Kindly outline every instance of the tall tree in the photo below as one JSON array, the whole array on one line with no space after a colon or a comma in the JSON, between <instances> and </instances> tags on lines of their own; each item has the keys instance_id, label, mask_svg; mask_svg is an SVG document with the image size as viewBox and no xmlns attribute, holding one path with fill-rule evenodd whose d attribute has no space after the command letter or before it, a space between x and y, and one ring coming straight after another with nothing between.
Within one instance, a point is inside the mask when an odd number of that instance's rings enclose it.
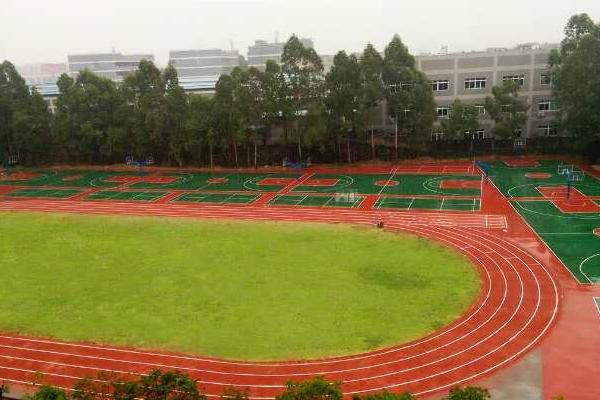
<instances>
[{"instance_id":1,"label":"tall tree","mask_svg":"<svg viewBox=\"0 0 600 400\"><path fill-rule=\"evenodd\" d=\"M30 102L27 113L19 114L20 122L15 123L18 133L15 137L15 143L22 155L21 163L28 165L49 161L51 156L52 140L50 133L51 114L48 110L48 105L39 92L34 87L31 92Z\"/></svg>"},{"instance_id":2,"label":"tall tree","mask_svg":"<svg viewBox=\"0 0 600 400\"><path fill-rule=\"evenodd\" d=\"M598 110L600 106L600 24L596 24L587 14L579 14L571 17L565 28L565 37L561 44L560 51L554 51L550 57L550 65L553 78L553 95L559 105L558 117L563 129L574 137L576 146L591 158L600 160L600 114Z\"/></svg>"},{"instance_id":3,"label":"tall tree","mask_svg":"<svg viewBox=\"0 0 600 400\"><path fill-rule=\"evenodd\" d=\"M479 129L479 113L476 107L463 103L460 99L456 99L453 103L448 118L442 120L441 123L442 128L445 133L449 134L452 139L463 139L466 132L470 132L470 153L473 154L474 148L474 137L475 131Z\"/></svg>"},{"instance_id":4,"label":"tall tree","mask_svg":"<svg viewBox=\"0 0 600 400\"><path fill-rule=\"evenodd\" d=\"M124 138L119 136L125 132L119 129L123 122L118 119L115 111L124 101L117 89L115 83L109 79L101 77L88 70L82 70L74 80L66 75L61 76L58 81L60 93L57 100L57 113L55 117L56 137L61 138L66 154L73 161L100 162L111 161L117 143Z\"/></svg>"},{"instance_id":5,"label":"tall tree","mask_svg":"<svg viewBox=\"0 0 600 400\"><path fill-rule=\"evenodd\" d=\"M395 122L395 136L394 140L395 158L398 158L398 143L400 131L406 135L409 148L414 140L420 141L429 136L435 117L435 104L431 86L423 73L417 70L414 57L410 54L398 35L395 35L385 50L383 77L385 88L385 95L388 105L388 111Z\"/></svg>"},{"instance_id":6,"label":"tall tree","mask_svg":"<svg viewBox=\"0 0 600 400\"><path fill-rule=\"evenodd\" d=\"M340 51L334 57L333 65L330 71L326 76L326 90L327 94L326 101L328 109L333 120L334 129L341 131L346 138L347 158L348 163L352 163L350 144L352 135L356 135L357 125L362 120L361 93L362 95L361 74L360 67L358 61L354 55L348 56L344 51ZM338 141L338 135L335 133L336 145Z\"/></svg>"},{"instance_id":7,"label":"tall tree","mask_svg":"<svg viewBox=\"0 0 600 400\"><path fill-rule=\"evenodd\" d=\"M302 148L302 144L304 132L306 128L305 119L310 105L316 103L322 103L323 95L323 84L324 82L322 61L314 49L305 47L294 34L287 42L284 47L281 59L282 63L282 69L288 89L286 91L291 107L291 117L294 123L293 128L297 141L299 159L303 159Z\"/></svg>"},{"instance_id":8,"label":"tall tree","mask_svg":"<svg viewBox=\"0 0 600 400\"><path fill-rule=\"evenodd\" d=\"M151 155L156 157L158 161L164 161L159 157L164 157L165 107L165 86L162 74L152 61L146 60L141 60L136 71L126 76L121 86L121 90L129 106L129 115L127 131L131 139L129 152L136 157L147 157Z\"/></svg>"},{"instance_id":9,"label":"tall tree","mask_svg":"<svg viewBox=\"0 0 600 400\"><path fill-rule=\"evenodd\" d=\"M494 96L487 96L485 102L485 108L495 123L492 131L493 137L492 146L497 138L509 139L507 138L517 138L527 121L527 110L530 108L525 99L520 97L518 92L519 88L515 82L511 81L504 81L502 85L493 87L492 92Z\"/></svg>"},{"instance_id":10,"label":"tall tree","mask_svg":"<svg viewBox=\"0 0 600 400\"><path fill-rule=\"evenodd\" d=\"M48 145L48 118L47 109L43 100L35 91L31 94L24 80L19 74L12 63L5 61L0 64L0 164L10 155L20 154L25 163L32 163L39 155L39 150Z\"/></svg>"},{"instance_id":11,"label":"tall tree","mask_svg":"<svg viewBox=\"0 0 600 400\"><path fill-rule=\"evenodd\" d=\"M235 166L239 168L238 151L237 147L238 137L237 139L238 131L236 124L237 120L234 102L234 83L232 77L228 75L221 75L216 84L213 108L213 124L215 132L220 136L228 138L229 144L232 146Z\"/></svg>"},{"instance_id":12,"label":"tall tree","mask_svg":"<svg viewBox=\"0 0 600 400\"><path fill-rule=\"evenodd\" d=\"M463 103L460 99L456 99L453 103L448 118L442 120L441 124L444 132L450 135L452 139L463 139L465 131L468 131L472 133L479 128L478 110L474 106Z\"/></svg>"},{"instance_id":13,"label":"tall tree","mask_svg":"<svg viewBox=\"0 0 600 400\"><path fill-rule=\"evenodd\" d=\"M249 167L251 163L250 158L250 144L252 144L254 151L253 164L256 169L257 165L257 147L259 134L263 127L263 113L264 105L262 89L262 77L260 73L256 68L244 69L237 67L232 71L231 76L233 83L233 105L236 121L235 125L239 132L240 136L245 138L247 154L247 166Z\"/></svg>"},{"instance_id":14,"label":"tall tree","mask_svg":"<svg viewBox=\"0 0 600 400\"><path fill-rule=\"evenodd\" d=\"M375 145L373 121L374 119L374 111L379 103L383 100L385 93L383 82L383 59L379 53L372 44L368 44L364 50L360 62L362 90L361 97L362 108L369 121L370 129L371 157L375 159Z\"/></svg>"},{"instance_id":15,"label":"tall tree","mask_svg":"<svg viewBox=\"0 0 600 400\"><path fill-rule=\"evenodd\" d=\"M288 87L281 67L274 60L268 60L265 67L262 82L263 104L265 131L270 132L273 128L278 126L282 128L283 132L283 144L285 148L284 154L287 154L289 122L293 113L290 98L288 95Z\"/></svg>"},{"instance_id":16,"label":"tall tree","mask_svg":"<svg viewBox=\"0 0 600 400\"><path fill-rule=\"evenodd\" d=\"M190 113L187 122L187 127L191 135L191 139L192 147L196 149L198 154L202 154L202 149L205 144L208 146L210 168L214 168L214 155L215 137L212 118L212 111L213 103L212 98L200 95L191 95L190 100Z\"/></svg>"},{"instance_id":17,"label":"tall tree","mask_svg":"<svg viewBox=\"0 0 600 400\"><path fill-rule=\"evenodd\" d=\"M184 163L184 156L191 147L191 136L186 124L189 114L189 104L188 97L179 83L177 72L173 65L169 64L163 74L163 79L165 83L165 131L164 136L168 150L168 160L175 163L181 168Z\"/></svg>"}]
</instances>

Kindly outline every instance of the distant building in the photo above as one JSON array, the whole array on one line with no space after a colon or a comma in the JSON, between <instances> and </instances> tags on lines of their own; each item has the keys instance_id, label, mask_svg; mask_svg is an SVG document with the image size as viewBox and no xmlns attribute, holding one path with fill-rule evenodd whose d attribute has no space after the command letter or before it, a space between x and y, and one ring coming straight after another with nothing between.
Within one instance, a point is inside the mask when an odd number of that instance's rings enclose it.
<instances>
[{"instance_id":1,"label":"distant building","mask_svg":"<svg viewBox=\"0 0 600 400\"><path fill-rule=\"evenodd\" d=\"M285 43L281 42L269 43L263 40L256 40L254 45L248 47L248 66L256 68L263 71L268 60L272 60L278 63L281 63L281 57ZM308 38L299 38L300 42L306 47L311 48L315 48L312 39Z\"/></svg>"},{"instance_id":2,"label":"distant building","mask_svg":"<svg viewBox=\"0 0 600 400\"><path fill-rule=\"evenodd\" d=\"M332 55L320 55L321 60L323 65L323 73L326 74L330 71L333 66L334 62L334 56Z\"/></svg>"},{"instance_id":3,"label":"distant building","mask_svg":"<svg viewBox=\"0 0 600 400\"><path fill-rule=\"evenodd\" d=\"M137 70L140 61L144 59L154 62L154 55L150 54L140 54L126 55L119 53L113 52L111 53L68 55L68 71L71 76L75 76L82 70L87 69L101 76L112 80L116 82L122 81L126 75Z\"/></svg>"},{"instance_id":4,"label":"distant building","mask_svg":"<svg viewBox=\"0 0 600 400\"><path fill-rule=\"evenodd\" d=\"M431 82L437 106L438 121L448 117L454 100L459 99L464 103L477 106L481 119L481 128L476 132L469 132L464 135L479 138L490 137L494 122L488 117L484 105L486 96L492 96L492 87L501 85L503 81L512 80L520 87L520 96L525 97L530 106L528 122L519 133L523 137L546 137L559 135L558 127L553 123L553 116L557 106L552 97L552 78L548 69L548 58L550 51L559 46L552 44L538 44L532 43L509 48L492 48L479 52L474 52L416 56L417 67L425 73ZM445 134L438 123L434 129L432 140L442 139Z\"/></svg>"},{"instance_id":5,"label":"distant building","mask_svg":"<svg viewBox=\"0 0 600 400\"><path fill-rule=\"evenodd\" d=\"M48 103L50 111L54 112L56 99L59 93L58 87L56 83L60 75L67 72L67 65L64 63L34 63L17 66L16 67L19 73L25 80L27 85L31 88L35 88L44 98Z\"/></svg>"},{"instance_id":6,"label":"distant building","mask_svg":"<svg viewBox=\"0 0 600 400\"><path fill-rule=\"evenodd\" d=\"M244 60L237 50L209 49L197 49L193 50L186 50L170 51L169 56L169 63L176 68L181 86L188 92L210 92L214 91L216 83L222 74L229 74L234 68L245 64Z\"/></svg>"}]
</instances>

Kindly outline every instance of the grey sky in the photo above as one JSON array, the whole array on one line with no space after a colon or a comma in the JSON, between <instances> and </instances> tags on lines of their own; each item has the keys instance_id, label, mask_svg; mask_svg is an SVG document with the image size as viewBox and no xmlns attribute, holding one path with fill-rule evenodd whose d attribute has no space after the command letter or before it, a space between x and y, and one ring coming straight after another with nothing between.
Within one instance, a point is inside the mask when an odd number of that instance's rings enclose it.
<instances>
[{"instance_id":1,"label":"grey sky","mask_svg":"<svg viewBox=\"0 0 600 400\"><path fill-rule=\"evenodd\" d=\"M597 22L600 18L600 0L356 0L0 0L0 59L8 59L17 64L32 62L65 62L67 54L94 52L109 52L112 48L123 53L153 52L160 66L166 64L169 50L213 47L230 48L230 39L244 56L255 39L273 40L277 30L282 41L293 33L314 39L316 50L322 54L332 54L338 50L359 51L370 41L381 49L394 33L398 32L413 53L436 51L443 45L448 45L451 52L512 45L525 42L555 42L561 39L564 25L571 14L586 12Z\"/></svg>"}]
</instances>

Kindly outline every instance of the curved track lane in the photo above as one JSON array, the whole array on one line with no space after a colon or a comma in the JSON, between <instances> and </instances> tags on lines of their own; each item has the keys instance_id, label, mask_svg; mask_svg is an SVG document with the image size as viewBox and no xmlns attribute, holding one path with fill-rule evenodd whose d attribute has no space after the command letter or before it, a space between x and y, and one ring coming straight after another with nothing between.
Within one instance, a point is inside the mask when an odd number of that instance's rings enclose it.
<instances>
[{"instance_id":1,"label":"curved track lane","mask_svg":"<svg viewBox=\"0 0 600 400\"><path fill-rule=\"evenodd\" d=\"M427 214L420 221L417 213L413 213L410 224L400 218L387 222L386 229L422 235L454 247L469 257L480 270L483 283L481 297L468 313L446 328L420 340L375 352L331 359L297 362L261 363L238 362L206 358L41 340L3 335L0 339L0 377L17 382L31 382L38 371L44 373L44 381L67 388L78 378L95 376L100 372L114 371L127 374L144 374L156 368L182 370L198 380L208 396L219 396L227 384L250 388L252 398L274 398L288 379L304 379L317 375L324 375L329 379L342 381L344 393L348 395L386 389L423 394L437 392L457 384L471 381L512 362L536 344L550 328L556 316L559 299L557 286L552 276L538 260L500 235L501 232L459 223L431 225ZM298 212L295 220L335 222L334 213ZM336 218L353 223L366 223L371 219L363 215L362 220L348 212ZM211 217L232 217L212 207ZM278 220L278 214L262 212L264 219ZM34 209L33 203L19 202L26 209ZM7 209L5 202L0 202L0 210ZM440 213L441 220L450 214Z\"/></svg>"}]
</instances>

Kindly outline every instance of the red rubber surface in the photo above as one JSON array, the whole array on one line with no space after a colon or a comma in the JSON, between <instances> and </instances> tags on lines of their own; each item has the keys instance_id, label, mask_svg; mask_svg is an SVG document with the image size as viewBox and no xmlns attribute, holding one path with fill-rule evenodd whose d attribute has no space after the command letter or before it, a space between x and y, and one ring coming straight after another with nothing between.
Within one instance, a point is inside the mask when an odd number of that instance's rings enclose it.
<instances>
[{"instance_id":1,"label":"red rubber surface","mask_svg":"<svg viewBox=\"0 0 600 400\"><path fill-rule=\"evenodd\" d=\"M375 352L333 359L301 362L261 363L234 362L207 358L84 345L0 335L0 378L15 382L32 382L35 372L43 372L45 382L67 388L78 378L95 375L102 371L142 374L156 368L181 370L198 379L204 391L211 396L220 396L225 386L234 385L250 388L252 398L274 398L288 379L304 379L317 375L324 375L329 379L342 381L345 395L387 389L423 394L443 391L454 385L478 379L514 361L538 343L552 325L556 317L559 303L558 287L551 273L533 256L513 243L501 229L506 227L506 218L500 215L412 212L397 212L389 213L349 210L336 211L316 209L240 207L158 204L104 203L51 200L0 201L0 211L21 210L104 214L159 215L187 217L336 222L372 224L379 219L385 219L388 230L409 232L432 238L455 248L467 255L481 269L483 280L482 296L469 312L453 324L430 336L411 343Z\"/></svg>"}]
</instances>

